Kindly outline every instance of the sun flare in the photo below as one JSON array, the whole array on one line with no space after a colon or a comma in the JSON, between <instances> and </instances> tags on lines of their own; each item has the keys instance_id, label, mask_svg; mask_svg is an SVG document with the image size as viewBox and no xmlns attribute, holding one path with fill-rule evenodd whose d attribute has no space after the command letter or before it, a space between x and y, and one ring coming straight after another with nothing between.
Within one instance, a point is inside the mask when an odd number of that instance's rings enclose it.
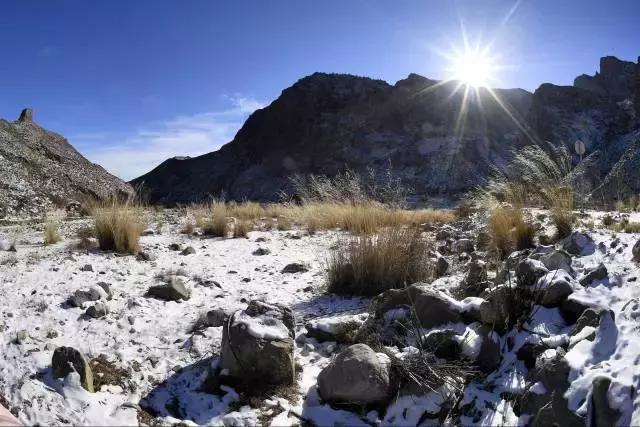
<instances>
[{"instance_id":1,"label":"sun flare","mask_svg":"<svg viewBox=\"0 0 640 427\"><path fill-rule=\"evenodd\" d=\"M493 58L486 52L480 49L474 49L466 48L464 51L456 53L450 57L449 74L451 80L458 80L468 86L477 87L489 87L495 80L495 74L498 68L494 58Z\"/></svg>"}]
</instances>

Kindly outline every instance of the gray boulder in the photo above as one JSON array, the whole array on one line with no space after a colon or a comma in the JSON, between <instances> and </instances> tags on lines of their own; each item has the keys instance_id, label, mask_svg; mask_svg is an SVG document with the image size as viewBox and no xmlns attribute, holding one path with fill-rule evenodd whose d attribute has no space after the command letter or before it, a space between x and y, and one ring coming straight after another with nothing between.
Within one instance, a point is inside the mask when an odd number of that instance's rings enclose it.
<instances>
[{"instance_id":1,"label":"gray boulder","mask_svg":"<svg viewBox=\"0 0 640 427\"><path fill-rule=\"evenodd\" d=\"M602 262L597 267L590 269L586 271L584 276L580 280L580 284L584 286L588 286L590 284L594 281L598 280L603 280L608 277L608 271L606 267Z\"/></svg>"},{"instance_id":2,"label":"gray boulder","mask_svg":"<svg viewBox=\"0 0 640 427\"><path fill-rule=\"evenodd\" d=\"M485 282L488 276L486 263L483 260L476 259L469 262L468 267L469 268L464 280L464 285L473 285L480 282Z\"/></svg>"},{"instance_id":3,"label":"gray boulder","mask_svg":"<svg viewBox=\"0 0 640 427\"><path fill-rule=\"evenodd\" d=\"M536 259L542 262L546 268L550 271L555 270L563 270L573 275L574 272L571 266L571 255L563 250L554 250L553 252L543 253L535 253L531 255L531 259Z\"/></svg>"},{"instance_id":4,"label":"gray boulder","mask_svg":"<svg viewBox=\"0 0 640 427\"><path fill-rule=\"evenodd\" d=\"M76 290L72 296L69 301L73 306L78 307L82 307L85 303L93 301L97 301L103 298L107 299L107 294L101 286L90 286L92 287Z\"/></svg>"},{"instance_id":5,"label":"gray boulder","mask_svg":"<svg viewBox=\"0 0 640 427\"><path fill-rule=\"evenodd\" d=\"M343 403L362 405L386 402L390 395L390 375L389 364L384 362L371 348L364 344L354 344L344 350L326 367L318 375L318 387L320 396L326 401L332 403Z\"/></svg>"},{"instance_id":6,"label":"gray boulder","mask_svg":"<svg viewBox=\"0 0 640 427\"><path fill-rule=\"evenodd\" d=\"M100 318L106 316L109 312L108 308L105 304L101 302L98 302L86 309L85 313L88 317L95 318Z\"/></svg>"},{"instance_id":7,"label":"gray boulder","mask_svg":"<svg viewBox=\"0 0 640 427\"><path fill-rule=\"evenodd\" d=\"M593 380L592 385L591 406L590 404L589 418L593 427L614 427L618 425L617 422L621 415L620 411L611 407L608 397L608 392L612 382L611 378L604 376L598 376ZM627 398L631 399L631 395Z\"/></svg>"},{"instance_id":8,"label":"gray boulder","mask_svg":"<svg viewBox=\"0 0 640 427\"><path fill-rule=\"evenodd\" d=\"M206 317L207 325L211 327L222 327L229 316L227 312L222 309L217 308L209 311L206 313Z\"/></svg>"},{"instance_id":9,"label":"gray boulder","mask_svg":"<svg viewBox=\"0 0 640 427\"><path fill-rule=\"evenodd\" d=\"M196 253L196 251L192 246L188 246L180 252L180 255L187 256L187 255L191 255Z\"/></svg>"},{"instance_id":10,"label":"gray boulder","mask_svg":"<svg viewBox=\"0 0 640 427\"><path fill-rule=\"evenodd\" d=\"M281 273L289 273L289 274L305 272L309 271L309 267L305 264L299 263L291 263L287 265L282 269Z\"/></svg>"},{"instance_id":11,"label":"gray boulder","mask_svg":"<svg viewBox=\"0 0 640 427\"><path fill-rule=\"evenodd\" d=\"M449 264L447 260L443 257L442 256L438 256L436 261L435 264L435 273L436 277L440 277L444 276L447 272L449 268Z\"/></svg>"},{"instance_id":12,"label":"gray boulder","mask_svg":"<svg viewBox=\"0 0 640 427\"><path fill-rule=\"evenodd\" d=\"M542 262L534 259L527 258L523 260L517 265L515 273L516 273L516 279L519 286L531 287L536 283L538 279L548 273L548 270Z\"/></svg>"},{"instance_id":13,"label":"gray boulder","mask_svg":"<svg viewBox=\"0 0 640 427\"><path fill-rule=\"evenodd\" d=\"M148 289L147 294L152 297L168 301L173 301L188 300L191 295L191 290L187 287L182 279L178 277L171 277L166 284L152 286Z\"/></svg>"},{"instance_id":14,"label":"gray boulder","mask_svg":"<svg viewBox=\"0 0 640 427\"><path fill-rule=\"evenodd\" d=\"M458 240L453 243L452 248L453 252L457 253L459 254L464 252L469 253L473 252L474 250L474 245L472 239L463 238Z\"/></svg>"},{"instance_id":15,"label":"gray boulder","mask_svg":"<svg viewBox=\"0 0 640 427\"><path fill-rule=\"evenodd\" d=\"M67 375L72 372L77 372L80 377L81 384L88 392L94 392L93 377L91 368L87 360L82 353L71 347L59 347L54 350L52 361L52 373L55 378L66 378Z\"/></svg>"},{"instance_id":16,"label":"gray boulder","mask_svg":"<svg viewBox=\"0 0 640 427\"><path fill-rule=\"evenodd\" d=\"M570 254L578 256L583 255L589 255L595 252L596 247L592 238L588 234L575 231L561 241L562 248Z\"/></svg>"},{"instance_id":17,"label":"gray boulder","mask_svg":"<svg viewBox=\"0 0 640 427\"><path fill-rule=\"evenodd\" d=\"M246 310L234 313L224 322L220 364L220 375L233 381L249 385L253 384L284 385L292 384L295 378L294 347L294 334L295 320L292 310L284 306L268 304L252 300Z\"/></svg>"},{"instance_id":18,"label":"gray boulder","mask_svg":"<svg viewBox=\"0 0 640 427\"><path fill-rule=\"evenodd\" d=\"M548 273L544 278L540 279L541 284L539 292L542 294L540 304L548 308L559 307L566 298L573 293L572 278L561 270L556 270L558 271Z\"/></svg>"},{"instance_id":19,"label":"gray boulder","mask_svg":"<svg viewBox=\"0 0 640 427\"><path fill-rule=\"evenodd\" d=\"M382 318L386 312L392 309L400 307L412 307L422 328L429 328L447 323L456 323L462 321L463 317L463 313L457 308L455 300L443 293L434 289L427 285L419 284L415 284L403 289L392 289L387 291L375 298L372 302L373 310L376 318Z\"/></svg>"}]
</instances>

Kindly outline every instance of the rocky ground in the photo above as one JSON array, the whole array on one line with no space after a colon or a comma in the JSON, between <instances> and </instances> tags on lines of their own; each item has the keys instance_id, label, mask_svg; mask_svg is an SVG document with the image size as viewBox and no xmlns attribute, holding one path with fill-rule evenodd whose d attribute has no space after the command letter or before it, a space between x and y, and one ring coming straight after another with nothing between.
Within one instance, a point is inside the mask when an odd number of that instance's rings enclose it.
<instances>
[{"instance_id":1,"label":"rocky ground","mask_svg":"<svg viewBox=\"0 0 640 427\"><path fill-rule=\"evenodd\" d=\"M443 421L465 425L627 425L640 423L637 395L640 297L634 234L614 234L601 226L602 212L586 212L580 223L595 223L595 231L580 229L565 241L512 254L504 264L495 263L483 250L483 237L471 220L425 231L436 243L439 279L369 299L326 295L323 263L330 248L340 240L340 232L252 231L246 239L223 239L181 234L182 219L176 211L164 211L141 239L142 253L135 257L76 248L76 231L90 223L87 219L64 221L61 231L68 238L54 245L42 246L42 225L17 225L0 227L0 285L3 291L1 316L0 391L5 403L25 424L185 424L438 425ZM551 228L543 212L537 212L543 230ZM268 382L295 382L292 386L264 387ZM421 377L413 385L405 368Z\"/></svg>"}]
</instances>

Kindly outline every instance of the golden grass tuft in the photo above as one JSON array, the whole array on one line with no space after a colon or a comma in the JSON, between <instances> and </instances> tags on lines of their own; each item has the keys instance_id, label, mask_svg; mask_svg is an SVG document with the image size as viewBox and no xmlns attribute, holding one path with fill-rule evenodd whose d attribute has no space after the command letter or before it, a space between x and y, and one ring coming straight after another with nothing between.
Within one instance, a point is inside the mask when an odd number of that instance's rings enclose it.
<instances>
[{"instance_id":1,"label":"golden grass tuft","mask_svg":"<svg viewBox=\"0 0 640 427\"><path fill-rule=\"evenodd\" d=\"M137 254L139 247L139 238L144 228L142 207L130 201L123 201L114 200L96 205L92 210L92 215L95 221L95 233L100 249L105 250L111 250L121 253Z\"/></svg>"},{"instance_id":2,"label":"golden grass tuft","mask_svg":"<svg viewBox=\"0 0 640 427\"><path fill-rule=\"evenodd\" d=\"M209 236L220 237L227 237L229 233L229 227L227 206L224 203L216 202L210 205L208 214L202 221L201 227L204 234Z\"/></svg>"},{"instance_id":3,"label":"golden grass tuft","mask_svg":"<svg viewBox=\"0 0 640 427\"><path fill-rule=\"evenodd\" d=\"M246 238L249 232L253 229L253 225L252 221L246 220L236 220L234 225L233 234L233 238Z\"/></svg>"},{"instance_id":4,"label":"golden grass tuft","mask_svg":"<svg viewBox=\"0 0 640 427\"><path fill-rule=\"evenodd\" d=\"M44 227L44 244L49 245L57 243L62 240L62 236L60 235L58 223L52 220L47 220Z\"/></svg>"},{"instance_id":5,"label":"golden grass tuft","mask_svg":"<svg viewBox=\"0 0 640 427\"><path fill-rule=\"evenodd\" d=\"M499 258L503 259L513 251L534 247L535 229L531 223L525 218L521 209L510 207L512 206L497 206L492 209L489 214L487 228L490 238L491 247L496 253Z\"/></svg>"},{"instance_id":6,"label":"golden grass tuft","mask_svg":"<svg viewBox=\"0 0 640 427\"><path fill-rule=\"evenodd\" d=\"M344 245L338 245L330 251L327 261L327 283L329 292L340 294L372 296L389 289L397 289L413 283L430 279L432 272L431 265L428 255L428 244L417 229L399 228L388 228L372 235L366 235L353 237Z\"/></svg>"}]
</instances>

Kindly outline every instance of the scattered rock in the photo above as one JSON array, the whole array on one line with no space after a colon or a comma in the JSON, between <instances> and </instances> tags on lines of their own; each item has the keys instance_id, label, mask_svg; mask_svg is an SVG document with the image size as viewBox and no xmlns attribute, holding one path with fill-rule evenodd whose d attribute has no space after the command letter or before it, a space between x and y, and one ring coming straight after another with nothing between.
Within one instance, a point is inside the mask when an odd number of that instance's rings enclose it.
<instances>
[{"instance_id":1,"label":"scattered rock","mask_svg":"<svg viewBox=\"0 0 640 427\"><path fill-rule=\"evenodd\" d=\"M363 405L386 402L390 393L390 379L389 364L382 360L375 351L365 344L355 344L344 349L318 376L318 387L320 396L326 401L332 403L345 403Z\"/></svg>"},{"instance_id":2,"label":"scattered rock","mask_svg":"<svg viewBox=\"0 0 640 427\"><path fill-rule=\"evenodd\" d=\"M106 316L109 312L108 308L105 303L98 302L86 309L85 313L88 317L95 318L100 318Z\"/></svg>"},{"instance_id":3,"label":"scattered rock","mask_svg":"<svg viewBox=\"0 0 640 427\"><path fill-rule=\"evenodd\" d=\"M443 257L442 256L438 256L436 261L435 264L435 273L436 277L440 277L444 276L447 272L449 268L449 264L447 260Z\"/></svg>"},{"instance_id":4,"label":"scattered rock","mask_svg":"<svg viewBox=\"0 0 640 427\"><path fill-rule=\"evenodd\" d=\"M287 265L282 269L281 273L300 273L309 271L309 267L305 264L299 263L291 263Z\"/></svg>"},{"instance_id":5,"label":"scattered rock","mask_svg":"<svg viewBox=\"0 0 640 427\"><path fill-rule=\"evenodd\" d=\"M219 327L223 326L225 321L228 319L229 315L222 309L219 308L208 311L206 314L207 325L211 327Z\"/></svg>"},{"instance_id":6,"label":"scattered rock","mask_svg":"<svg viewBox=\"0 0 640 427\"><path fill-rule=\"evenodd\" d=\"M155 233L155 231L153 229L149 228L142 231L141 236L147 236L154 235Z\"/></svg>"},{"instance_id":7,"label":"scattered rock","mask_svg":"<svg viewBox=\"0 0 640 427\"><path fill-rule=\"evenodd\" d=\"M559 306L567 297L573 293L572 278L566 273L560 273L557 271L548 273L545 277L541 279L542 284L540 285L542 296L540 303L542 305L549 308Z\"/></svg>"},{"instance_id":8,"label":"scattered rock","mask_svg":"<svg viewBox=\"0 0 640 427\"><path fill-rule=\"evenodd\" d=\"M187 255L191 255L196 253L196 250L191 246L189 246L180 252L180 255L187 256Z\"/></svg>"},{"instance_id":9,"label":"scattered rock","mask_svg":"<svg viewBox=\"0 0 640 427\"><path fill-rule=\"evenodd\" d=\"M448 360L454 360L459 358L461 353L461 347L459 335L450 330L437 330L426 335L423 339L423 345L426 350L434 354L436 357Z\"/></svg>"},{"instance_id":10,"label":"scattered rock","mask_svg":"<svg viewBox=\"0 0 640 427\"><path fill-rule=\"evenodd\" d=\"M103 288L99 286L92 286L89 288L85 288L76 290L70 300L71 305L78 307L83 307L84 303L92 301L97 301L104 297L105 299L107 296L107 294Z\"/></svg>"},{"instance_id":11,"label":"scattered rock","mask_svg":"<svg viewBox=\"0 0 640 427\"><path fill-rule=\"evenodd\" d=\"M584 418L569 410L567 401L560 392L553 392L551 400L538 411L531 425L535 427L562 426L563 427L585 427L585 422Z\"/></svg>"},{"instance_id":12,"label":"scattered rock","mask_svg":"<svg viewBox=\"0 0 640 427\"><path fill-rule=\"evenodd\" d=\"M584 276L580 280L580 284L584 286L588 286L594 281L598 280L603 280L608 277L608 272L606 267L602 262L598 266L586 271Z\"/></svg>"},{"instance_id":13,"label":"scattered rock","mask_svg":"<svg viewBox=\"0 0 640 427\"><path fill-rule=\"evenodd\" d=\"M177 243L173 243L168 246L168 248L169 250L174 251L180 251L181 249L181 245Z\"/></svg>"},{"instance_id":14,"label":"scattered rock","mask_svg":"<svg viewBox=\"0 0 640 427\"><path fill-rule=\"evenodd\" d=\"M259 256L267 255L271 253L271 252L269 249L260 247L252 252L252 255Z\"/></svg>"},{"instance_id":15,"label":"scattered rock","mask_svg":"<svg viewBox=\"0 0 640 427\"><path fill-rule=\"evenodd\" d=\"M284 306L267 304L259 301L251 301L245 311L235 313L228 318L223 328L223 332L220 365L220 375L233 381L246 384L273 385L293 383L295 378L294 349L294 334L295 320L292 310Z\"/></svg>"},{"instance_id":16,"label":"scattered rock","mask_svg":"<svg viewBox=\"0 0 640 427\"><path fill-rule=\"evenodd\" d=\"M586 308L582 313L575 323L570 333L570 335L574 336L581 332L587 326L595 328L599 325L603 311L592 308Z\"/></svg>"},{"instance_id":17,"label":"scattered rock","mask_svg":"<svg viewBox=\"0 0 640 427\"><path fill-rule=\"evenodd\" d=\"M542 262L546 268L550 271L557 270L563 270L573 275L574 272L571 266L571 255L563 250L555 250L548 253L535 253L531 255L531 258L536 259Z\"/></svg>"},{"instance_id":18,"label":"scattered rock","mask_svg":"<svg viewBox=\"0 0 640 427\"><path fill-rule=\"evenodd\" d=\"M543 352L537 359L532 374L535 381L540 381L547 390L565 392L569 386L568 377L570 370L569 365L565 357L566 352L559 347L558 349L550 349Z\"/></svg>"},{"instance_id":19,"label":"scattered rock","mask_svg":"<svg viewBox=\"0 0 640 427\"><path fill-rule=\"evenodd\" d=\"M57 347L53 354L52 361L52 373L55 378L66 378L69 373L76 372L79 374L82 386L89 392L94 392L93 379L91 368L86 358L77 350L71 347Z\"/></svg>"},{"instance_id":20,"label":"scattered rock","mask_svg":"<svg viewBox=\"0 0 640 427\"><path fill-rule=\"evenodd\" d=\"M23 329L21 330L19 330L16 335L16 343L21 344L27 340L29 338L29 334L27 330Z\"/></svg>"},{"instance_id":21,"label":"scattered rock","mask_svg":"<svg viewBox=\"0 0 640 427\"><path fill-rule=\"evenodd\" d=\"M562 240L561 244L563 249L570 254L579 256L582 255L589 255L595 253L595 245L592 238L588 234L574 231L569 236Z\"/></svg>"},{"instance_id":22,"label":"scattered rock","mask_svg":"<svg viewBox=\"0 0 640 427\"><path fill-rule=\"evenodd\" d=\"M151 286L148 290L148 295L162 300L171 301L188 300L191 295L191 290L187 287L182 279L178 277L171 277L166 284Z\"/></svg>"},{"instance_id":23,"label":"scattered rock","mask_svg":"<svg viewBox=\"0 0 640 427\"><path fill-rule=\"evenodd\" d=\"M466 252L466 253L470 253L474 251L474 245L472 239L462 238L453 243L452 248L453 252L460 254Z\"/></svg>"},{"instance_id":24,"label":"scattered rock","mask_svg":"<svg viewBox=\"0 0 640 427\"><path fill-rule=\"evenodd\" d=\"M464 281L465 285L473 285L479 282L485 282L487 279L487 267L485 262L481 260L477 259L469 262L469 269L465 277Z\"/></svg>"},{"instance_id":25,"label":"scattered rock","mask_svg":"<svg viewBox=\"0 0 640 427\"><path fill-rule=\"evenodd\" d=\"M314 338L321 342L326 341L334 341L340 343L353 343L356 333L366 320L367 314L357 314L355 315L344 315L331 318L314 319L306 323L307 336Z\"/></svg>"},{"instance_id":26,"label":"scattered rock","mask_svg":"<svg viewBox=\"0 0 640 427\"><path fill-rule=\"evenodd\" d=\"M636 261L640 261L640 238L634 245L632 249L633 260Z\"/></svg>"},{"instance_id":27,"label":"scattered rock","mask_svg":"<svg viewBox=\"0 0 640 427\"><path fill-rule=\"evenodd\" d=\"M109 283L103 282L102 281L97 283L97 285L105 291L107 298L107 300L111 300L113 297L113 293L111 289L111 285Z\"/></svg>"},{"instance_id":28,"label":"scattered rock","mask_svg":"<svg viewBox=\"0 0 640 427\"><path fill-rule=\"evenodd\" d=\"M136 260L139 261L153 261L157 258L155 256L145 251L139 251L137 255L136 256Z\"/></svg>"},{"instance_id":29,"label":"scattered rock","mask_svg":"<svg viewBox=\"0 0 640 427\"><path fill-rule=\"evenodd\" d=\"M516 279L519 286L532 287L539 279L547 274L548 270L541 261L529 258L527 258L518 263L515 273L516 273Z\"/></svg>"},{"instance_id":30,"label":"scattered rock","mask_svg":"<svg viewBox=\"0 0 640 427\"><path fill-rule=\"evenodd\" d=\"M93 272L93 268L91 264L85 264L84 266L80 268L81 271L86 272Z\"/></svg>"},{"instance_id":31,"label":"scattered rock","mask_svg":"<svg viewBox=\"0 0 640 427\"><path fill-rule=\"evenodd\" d=\"M608 397L609 389L612 382L611 378L604 376L597 376L592 383L592 389L590 415L591 425L595 427L614 427L618 425L617 422L621 415L620 411L611 407L610 401Z\"/></svg>"}]
</instances>

